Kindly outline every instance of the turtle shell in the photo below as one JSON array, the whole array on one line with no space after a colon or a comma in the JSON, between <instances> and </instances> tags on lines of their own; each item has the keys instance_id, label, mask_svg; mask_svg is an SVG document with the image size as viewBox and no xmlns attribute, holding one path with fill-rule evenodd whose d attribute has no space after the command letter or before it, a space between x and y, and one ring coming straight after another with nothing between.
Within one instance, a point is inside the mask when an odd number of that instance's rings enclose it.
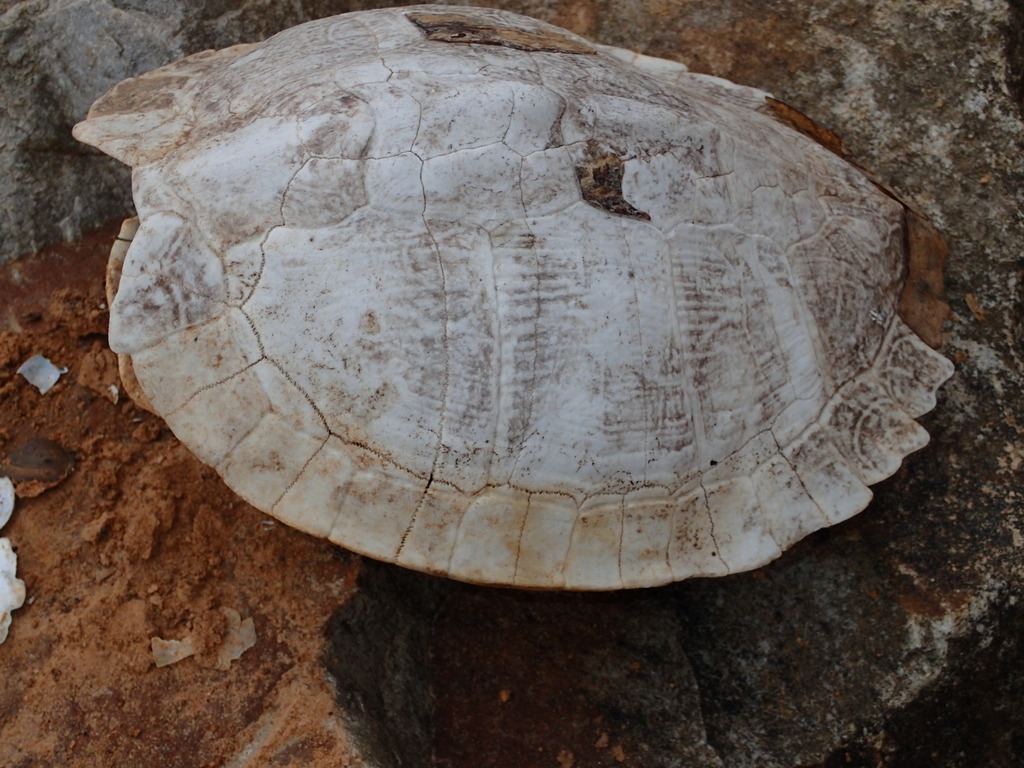
<instances>
[{"instance_id":1,"label":"turtle shell","mask_svg":"<svg viewBox=\"0 0 1024 768\"><path fill-rule=\"evenodd\" d=\"M260 43L201 53L121 84L97 102L74 135L131 165L140 227L126 254L111 310L110 347L129 357L144 394L178 437L247 501L293 526L381 560L469 581L540 588L603 589L644 586L758 568L805 535L862 511L876 484L929 439L914 419L928 411L953 366L913 333L897 312L907 261L907 209L860 170L767 109L764 92L688 72L679 64L597 45L539 21L500 11L423 6L346 14L300 25Z\"/></svg>"}]
</instances>

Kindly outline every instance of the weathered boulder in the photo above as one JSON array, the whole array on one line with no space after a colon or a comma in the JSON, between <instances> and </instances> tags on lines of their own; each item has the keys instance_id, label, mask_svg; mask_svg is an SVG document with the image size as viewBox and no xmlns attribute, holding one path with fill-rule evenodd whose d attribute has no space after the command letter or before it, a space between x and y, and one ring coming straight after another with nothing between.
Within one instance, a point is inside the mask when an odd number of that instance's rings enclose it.
<instances>
[{"instance_id":1,"label":"weathered boulder","mask_svg":"<svg viewBox=\"0 0 1024 768\"><path fill-rule=\"evenodd\" d=\"M1024 746L1024 434L1024 219L1024 8L1019 1L981 0L971 3L836 0L600 2L538 0L497 5L553 21L593 39L687 62L692 68L763 88L840 134L855 157L928 214L950 240L946 290L953 309L945 351L958 362L958 372L941 392L939 406L925 421L933 442L881 487L870 508L849 523L812 535L774 564L753 573L615 595L551 595L490 590L453 584L375 564L365 565L360 600L338 610L325 656L340 685L339 695L370 764L421 766L433 754L441 765L844 766L1015 765ZM129 210L126 170L74 144L69 131L95 97L116 81L196 50L260 38L305 18L356 8L356 4L207 3L196 5L28 0L0 15L0 102L7 111L0 128L0 166L12 169L0 183L0 258L17 254Z\"/></svg>"},{"instance_id":2,"label":"weathered boulder","mask_svg":"<svg viewBox=\"0 0 1024 768\"><path fill-rule=\"evenodd\" d=\"M409 615L409 626L434 628L400 672L435 697L419 704L420 735L432 721L435 755L441 765L515 766L532 754L537 764L679 766L1008 766L1018 764L1024 736L1024 587L1024 287L1022 60L1022 7L992 1L952 7L944 3L781 2L768 5L739 0L729 3L566 3L547 10L546 18L605 42L685 61L693 68L763 88L840 134L853 154L936 220L950 242L946 292L953 309L945 351L958 361L958 373L940 394L939 408L924 421L933 443L876 490L876 502L853 521L813 536L761 571L642 592L599 596L549 596L437 584ZM334 670L378 727L366 748L384 765L417 764L423 740L403 741L402 728L381 726L394 702L372 706L344 667ZM386 573L385 565L366 568L363 601L396 621L395 606L425 577ZM334 642L367 644L378 622L346 622Z\"/></svg>"},{"instance_id":3,"label":"weathered boulder","mask_svg":"<svg viewBox=\"0 0 1024 768\"><path fill-rule=\"evenodd\" d=\"M0 4L0 165L5 171L0 180L0 263L58 240L69 240L111 218L122 217L131 207L128 169L73 140L70 126L82 119L92 101L116 83L199 50L262 39L288 26L343 10L325 0L294 4L261 0L187 3L137 0L30 0Z\"/></svg>"}]
</instances>

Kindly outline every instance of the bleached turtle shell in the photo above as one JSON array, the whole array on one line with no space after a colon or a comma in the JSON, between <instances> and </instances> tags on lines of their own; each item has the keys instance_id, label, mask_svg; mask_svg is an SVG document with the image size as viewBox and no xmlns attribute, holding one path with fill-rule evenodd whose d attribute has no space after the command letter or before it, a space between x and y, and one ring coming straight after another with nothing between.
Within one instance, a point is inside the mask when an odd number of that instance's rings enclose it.
<instances>
[{"instance_id":1,"label":"bleached turtle shell","mask_svg":"<svg viewBox=\"0 0 1024 768\"><path fill-rule=\"evenodd\" d=\"M132 361L139 384L178 437L246 500L289 524L373 557L469 581L546 588L600 589L644 586L759 567L812 531L848 518L869 504L869 486L887 477L929 438L914 419L928 411L953 366L914 335L896 312L906 264L907 211L856 168L771 114L762 92L687 72L681 65L596 45L547 24L500 11L424 6L347 14L300 25L260 43L199 54L119 85L97 102L75 136L132 165L140 228L128 251L111 313L110 345Z\"/></svg>"}]
</instances>

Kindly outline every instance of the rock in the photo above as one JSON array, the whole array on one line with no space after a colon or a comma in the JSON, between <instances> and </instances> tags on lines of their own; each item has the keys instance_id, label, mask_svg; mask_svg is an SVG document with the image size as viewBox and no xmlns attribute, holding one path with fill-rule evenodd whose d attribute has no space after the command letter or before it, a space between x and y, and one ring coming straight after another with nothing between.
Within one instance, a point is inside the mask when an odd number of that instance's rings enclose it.
<instances>
[{"instance_id":1,"label":"rock","mask_svg":"<svg viewBox=\"0 0 1024 768\"><path fill-rule=\"evenodd\" d=\"M274 32L309 19L337 12L336 5L322 0L299 4L284 4L263 0L191 3L187 6L172 2L116 2L112 0L28 0L0 5L0 66L0 102L6 110L0 125L0 167L8 169L0 183L0 263L58 240L68 240L130 210L131 200L128 169L84 148L71 138L69 127L83 117L92 101L117 82L200 50L265 38Z\"/></svg>"},{"instance_id":2,"label":"rock","mask_svg":"<svg viewBox=\"0 0 1024 768\"><path fill-rule=\"evenodd\" d=\"M934 220L948 237L947 297L954 309L945 350L959 365L926 423L933 443L877 490L876 501L856 519L808 538L779 561L756 572L636 593L558 597L466 587L408 573L392 579L389 566L366 565L359 604L339 610L327 653L351 727L370 766L425 765L430 753L452 765L524 766L527 746L538 765L555 765L571 751L577 764L644 766L853 766L1016 765L1023 737L1024 640L1024 435L1024 298L1022 292L1024 142L1024 16L1019 3L979 0L970 4L787 0L766 4L743 0L611 4L568 0L550 4L500 2L500 6L541 16L597 40L688 62L692 68L766 89L837 133L856 156ZM94 97L116 80L202 47L241 41L230 35L268 7L254 3L238 16L201 7L192 21L171 21L149 49L126 44L123 56L98 28L71 31L66 13L141 19L143 14L104 3L36 2L19 3L0 19L4 74L0 94L21 139L3 138L14 166L15 191L0 192L4 247L13 254L59 234L61 219L72 229L127 209L125 177L97 157L75 155L67 130ZM537 741L502 709L540 689L553 657L565 662L559 690ZM107 81L77 95L69 85L43 88L48 72L86 72L88 51L78 36L95 44L93 61ZM271 16L247 29L244 40L259 39L282 19ZM487 751L498 740L495 726L502 723L502 752ZM33 152L30 134L52 151ZM150 49L151 62L128 61ZM477 686L484 698L459 697Z\"/></svg>"},{"instance_id":3,"label":"rock","mask_svg":"<svg viewBox=\"0 0 1024 768\"><path fill-rule=\"evenodd\" d=\"M601 722L629 766L817 766L1016 765L1024 727L1019 691L1024 683L1024 482L1024 362L1024 302L1019 261L1024 231L1017 212L1024 201L1022 100L1020 53L1024 36L1020 10L994 1L953 8L941 4L775 3L770 6L738 1L606 7L582 3L558 6L573 30L604 42L688 61L692 68L764 88L835 131L858 158L938 222L948 238L947 297L953 307L945 349L958 363L958 372L940 395L939 409L924 421L934 441L877 490L875 502L858 519L809 537L780 560L753 573L622 595L576 597L571 609L529 593L501 593L442 583L435 587L436 611L410 615L400 634L424 633L432 664L407 666L410 692L433 688L435 757L443 765L515 765L541 747L553 766L558 755L586 756L586 740L570 743L581 722ZM499 714L499 690L517 691L508 678L551 678L562 687L562 705L538 719L510 722ZM365 576L363 600L393 607L396 599L373 568ZM605 675L596 689L594 670L643 650L635 675ZM578 639L573 649L543 641L547 631ZM363 717L383 725L385 709L366 708ZM560 654L566 674L547 668L549 654ZM352 626L349 633L376 635L373 625ZM487 684L489 698L475 698L474 687ZM658 741L673 726L690 730ZM422 709L425 702L404 701L404 710ZM381 753L380 766L403 764ZM706 742L713 756L690 751ZM673 679L675 688L658 687L657 680ZM650 677L639 673L647 666L662 671ZM571 659L587 658L583 674Z\"/></svg>"}]
</instances>

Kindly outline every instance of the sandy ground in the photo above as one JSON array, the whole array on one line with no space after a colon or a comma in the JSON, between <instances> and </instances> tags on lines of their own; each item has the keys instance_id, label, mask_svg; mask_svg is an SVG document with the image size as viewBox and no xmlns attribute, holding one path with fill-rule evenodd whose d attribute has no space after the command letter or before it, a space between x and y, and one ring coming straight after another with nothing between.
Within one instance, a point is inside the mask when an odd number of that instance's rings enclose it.
<instances>
[{"instance_id":1,"label":"sandy ground","mask_svg":"<svg viewBox=\"0 0 1024 768\"><path fill-rule=\"evenodd\" d=\"M58 246L0 267L0 474L14 478L18 496L13 518L0 534L12 540L29 599L14 615L8 639L0 648L0 766L7 768L145 768L337 767L361 765L344 729L323 657L327 623L354 593L361 560L345 550L277 523L239 499L176 440L161 419L135 406L119 386L116 358L107 348L103 271L118 221L78 243ZM580 688L587 646L601 645L586 596L532 596L458 585L437 623L432 658L438 739L426 750L448 766L610 766L639 764ZM37 353L69 370L43 395L15 370ZM196 653L165 667L154 662L153 641L188 641ZM256 643L228 664L224 650L240 645L231 624L247 626L250 619ZM524 599L532 621L515 628L502 616ZM590 631L559 636L571 618Z\"/></svg>"},{"instance_id":2,"label":"sandy ground","mask_svg":"<svg viewBox=\"0 0 1024 768\"><path fill-rule=\"evenodd\" d=\"M13 518L2 532L14 545L29 599L14 615L8 639L0 648L0 764L9 768L98 766L179 768L205 766L339 766L353 764L320 657L325 623L352 591L359 560L338 548L275 523L239 499L177 442L160 419L140 409L121 393L115 403L111 388L118 385L115 357L106 347L102 275L116 223L75 246L61 246L5 266L0 270L0 473L15 478L18 497ZM15 371L36 353L69 370L45 396ZM152 639L190 641L196 653L169 666L155 666ZM229 665L224 646L240 645L231 624L250 626L255 630L255 644Z\"/></svg>"}]
</instances>

